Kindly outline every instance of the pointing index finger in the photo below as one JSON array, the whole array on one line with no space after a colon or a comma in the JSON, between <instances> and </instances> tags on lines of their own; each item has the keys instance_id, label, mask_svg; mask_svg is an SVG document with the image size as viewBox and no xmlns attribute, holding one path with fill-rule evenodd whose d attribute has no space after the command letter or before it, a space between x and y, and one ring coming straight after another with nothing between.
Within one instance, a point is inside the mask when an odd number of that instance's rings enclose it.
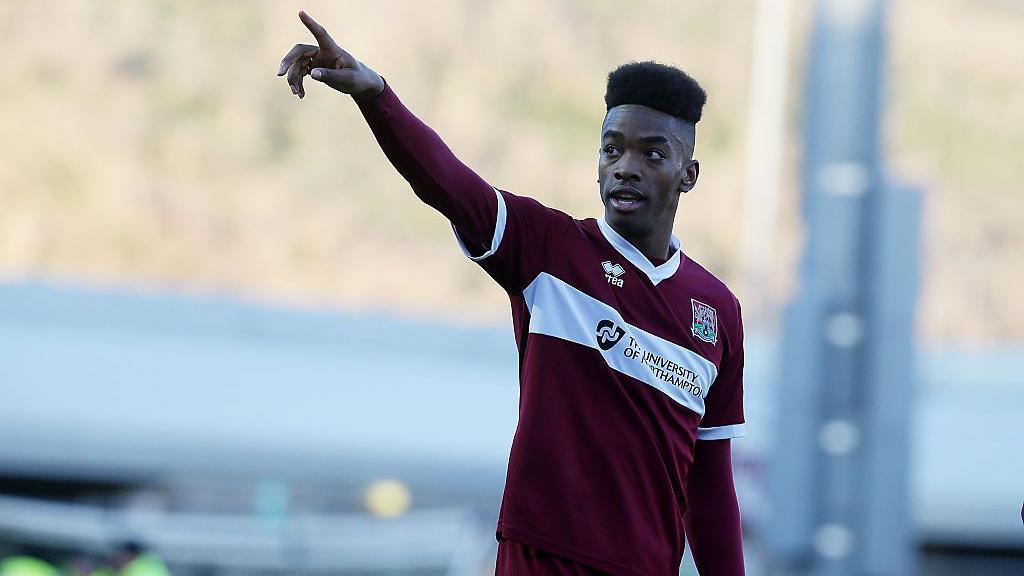
<instances>
[{"instance_id":1,"label":"pointing index finger","mask_svg":"<svg viewBox=\"0 0 1024 576\"><path fill-rule=\"evenodd\" d=\"M316 39L321 48L329 48L334 45L334 41L323 26L316 22L313 18L303 11L299 11L299 18Z\"/></svg>"}]
</instances>

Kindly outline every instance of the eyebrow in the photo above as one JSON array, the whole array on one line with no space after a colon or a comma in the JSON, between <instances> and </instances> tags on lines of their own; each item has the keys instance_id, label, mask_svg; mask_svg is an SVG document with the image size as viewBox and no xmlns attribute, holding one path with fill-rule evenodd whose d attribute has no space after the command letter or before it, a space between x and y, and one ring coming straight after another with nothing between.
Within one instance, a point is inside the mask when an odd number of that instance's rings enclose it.
<instances>
[{"instance_id":1,"label":"eyebrow","mask_svg":"<svg viewBox=\"0 0 1024 576\"><path fill-rule=\"evenodd\" d=\"M669 140L663 136L654 135L641 137L638 140L643 143L660 144L668 144ZM602 139L613 138L624 139L625 135L619 131L613 130L606 130L602 136Z\"/></svg>"}]
</instances>

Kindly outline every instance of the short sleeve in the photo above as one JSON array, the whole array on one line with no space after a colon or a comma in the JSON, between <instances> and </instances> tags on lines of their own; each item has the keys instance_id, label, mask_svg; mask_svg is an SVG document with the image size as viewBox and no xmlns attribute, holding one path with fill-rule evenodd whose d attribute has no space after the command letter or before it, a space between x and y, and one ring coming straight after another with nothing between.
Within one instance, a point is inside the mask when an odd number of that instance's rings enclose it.
<instances>
[{"instance_id":1,"label":"short sleeve","mask_svg":"<svg viewBox=\"0 0 1024 576\"><path fill-rule=\"evenodd\" d=\"M739 302L736 303L732 330L728 331L718 375L713 383L705 400L705 412L698 429L697 439L702 440L715 440L737 438L745 435L745 423L743 405L743 371L744 361L742 320Z\"/></svg>"},{"instance_id":2,"label":"short sleeve","mask_svg":"<svg viewBox=\"0 0 1024 576\"><path fill-rule=\"evenodd\" d=\"M543 270L545 261L554 243L558 241L572 219L562 212L549 208L532 198L516 195L502 190L494 189L495 204L490 213L487 222L464 227L454 222L452 226L459 244L464 254L479 265L500 285L511 293L519 293ZM488 236L482 236L478 231L489 231Z\"/></svg>"}]
</instances>

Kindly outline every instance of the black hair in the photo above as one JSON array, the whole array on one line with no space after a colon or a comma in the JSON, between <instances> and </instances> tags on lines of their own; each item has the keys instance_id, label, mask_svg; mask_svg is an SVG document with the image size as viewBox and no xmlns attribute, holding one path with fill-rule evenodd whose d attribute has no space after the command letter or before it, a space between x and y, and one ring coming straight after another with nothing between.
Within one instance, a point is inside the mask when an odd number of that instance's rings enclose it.
<instances>
[{"instance_id":1,"label":"black hair","mask_svg":"<svg viewBox=\"0 0 1024 576\"><path fill-rule=\"evenodd\" d=\"M605 98L607 110L620 105L631 104L643 105L681 119L691 124L695 124L700 120L703 106L706 102L706 92L694 79L680 69L651 61L626 63L609 73Z\"/></svg>"}]
</instances>

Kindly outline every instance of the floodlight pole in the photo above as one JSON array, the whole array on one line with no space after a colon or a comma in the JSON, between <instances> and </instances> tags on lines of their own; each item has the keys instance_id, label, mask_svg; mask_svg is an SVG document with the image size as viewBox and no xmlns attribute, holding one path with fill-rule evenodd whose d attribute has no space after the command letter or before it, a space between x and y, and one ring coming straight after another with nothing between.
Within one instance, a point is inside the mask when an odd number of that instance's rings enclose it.
<instances>
[{"instance_id":1,"label":"floodlight pole","mask_svg":"<svg viewBox=\"0 0 1024 576\"><path fill-rule=\"evenodd\" d=\"M786 139L786 92L788 81L790 0L756 0L750 87L748 91L746 169L743 204L743 254L746 286L765 286L774 270L775 240L781 175ZM752 313L771 314L770 321L774 323L778 303L767 290L753 290L745 296L745 313L749 319Z\"/></svg>"},{"instance_id":2,"label":"floodlight pole","mask_svg":"<svg viewBox=\"0 0 1024 576\"><path fill-rule=\"evenodd\" d=\"M907 575L915 572L907 486L908 420L912 382L912 322L917 280L916 271L920 196L914 191L889 185L884 179L880 138L884 69L883 0L817 0L810 48L804 111L803 209L806 226L800 286L786 313L778 398L775 449L770 459L771 521L765 528L772 560L771 574L828 576L865 575Z\"/></svg>"}]
</instances>

